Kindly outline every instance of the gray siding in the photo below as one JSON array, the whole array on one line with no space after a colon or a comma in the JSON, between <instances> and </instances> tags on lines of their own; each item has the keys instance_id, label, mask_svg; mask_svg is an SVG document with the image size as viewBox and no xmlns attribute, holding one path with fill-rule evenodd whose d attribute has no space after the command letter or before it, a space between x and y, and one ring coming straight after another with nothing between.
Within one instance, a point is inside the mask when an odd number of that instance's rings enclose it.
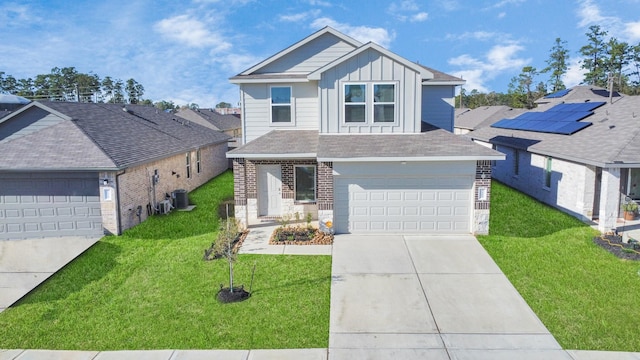
<instances>
[{"instance_id":1,"label":"gray siding","mask_svg":"<svg viewBox=\"0 0 640 360\"><path fill-rule=\"evenodd\" d=\"M241 94L243 101L243 114L245 143L253 140L275 129L289 129L293 128L311 130L317 130L319 125L318 116L319 111L318 98L318 88L316 80L308 83L274 84L245 84L241 85ZM270 119L270 98L269 90L271 85L284 86L292 86L292 114L293 122L290 124L271 124Z\"/></svg>"},{"instance_id":2,"label":"gray siding","mask_svg":"<svg viewBox=\"0 0 640 360\"><path fill-rule=\"evenodd\" d=\"M325 34L319 38L302 46L294 51L255 72L256 74L267 73L280 73L287 72L308 73L313 71L353 50L353 46L344 42L332 34Z\"/></svg>"},{"instance_id":3,"label":"gray siding","mask_svg":"<svg viewBox=\"0 0 640 360\"><path fill-rule=\"evenodd\" d=\"M0 141L6 141L27 135L36 132L45 128L59 123L65 120L61 118L37 107L33 107L18 115L3 122L0 128Z\"/></svg>"},{"instance_id":4,"label":"gray siding","mask_svg":"<svg viewBox=\"0 0 640 360\"><path fill-rule=\"evenodd\" d=\"M431 86L422 86L422 121L426 122L437 127L453 132L454 124L454 106L455 86Z\"/></svg>"},{"instance_id":5,"label":"gray siding","mask_svg":"<svg viewBox=\"0 0 640 360\"><path fill-rule=\"evenodd\" d=\"M413 133L420 132L420 122L421 102L420 103L421 81L420 74L391 59L372 49L370 49L324 73L320 81L321 112L321 133ZM348 82L357 82L360 81L364 82L383 81L395 82L397 87L396 96L396 122L392 124L345 124L343 117L343 83Z\"/></svg>"}]
</instances>

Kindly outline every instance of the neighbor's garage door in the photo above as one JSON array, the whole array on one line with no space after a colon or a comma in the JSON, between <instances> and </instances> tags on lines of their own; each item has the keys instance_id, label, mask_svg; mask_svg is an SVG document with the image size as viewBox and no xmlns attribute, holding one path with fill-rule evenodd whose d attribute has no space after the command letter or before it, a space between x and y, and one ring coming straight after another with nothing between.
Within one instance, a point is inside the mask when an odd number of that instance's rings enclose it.
<instances>
[{"instance_id":1,"label":"neighbor's garage door","mask_svg":"<svg viewBox=\"0 0 640 360\"><path fill-rule=\"evenodd\" d=\"M102 236L103 232L100 206L98 177L97 173L11 173L9 174L0 174L0 240L68 236Z\"/></svg>"},{"instance_id":2,"label":"neighbor's garage door","mask_svg":"<svg viewBox=\"0 0 640 360\"><path fill-rule=\"evenodd\" d=\"M429 171L422 170L422 174L418 171L410 171L406 174L398 173L383 175L369 174L365 177L347 176L336 176L334 183L334 221L337 233L360 233L391 232L414 233L471 233L473 175L463 174L423 174Z\"/></svg>"}]
</instances>

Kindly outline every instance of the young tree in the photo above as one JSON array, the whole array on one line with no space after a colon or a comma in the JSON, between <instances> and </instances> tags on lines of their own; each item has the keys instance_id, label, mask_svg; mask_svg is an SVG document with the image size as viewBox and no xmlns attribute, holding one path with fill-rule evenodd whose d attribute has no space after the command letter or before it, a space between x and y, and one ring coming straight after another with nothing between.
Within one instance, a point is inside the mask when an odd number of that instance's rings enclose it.
<instances>
[{"instance_id":1,"label":"young tree","mask_svg":"<svg viewBox=\"0 0 640 360\"><path fill-rule=\"evenodd\" d=\"M540 72L544 73L550 73L550 78L548 82L550 84L552 93L566 88L565 84L563 83L562 78L568 70L569 52L566 47L567 42L556 37L554 46L550 50L551 53L549 57L546 61L547 67Z\"/></svg>"},{"instance_id":2,"label":"young tree","mask_svg":"<svg viewBox=\"0 0 640 360\"><path fill-rule=\"evenodd\" d=\"M604 65L604 57L606 54L606 44L604 40L605 36L608 34L607 31L601 29L599 25L593 25L589 27L589 31L586 35L588 39L588 44L584 46L580 49L580 54L585 57L582 64L583 69L587 70L583 81L588 84L604 87L607 85L607 76Z\"/></svg>"},{"instance_id":3,"label":"young tree","mask_svg":"<svg viewBox=\"0 0 640 360\"><path fill-rule=\"evenodd\" d=\"M238 224L235 218L227 218L221 221L220 228L218 233L216 242L214 244L214 252L221 255L227 259L229 267L229 292L234 293L234 271L233 266L237 257L233 247L234 247L234 243L239 231Z\"/></svg>"}]
</instances>

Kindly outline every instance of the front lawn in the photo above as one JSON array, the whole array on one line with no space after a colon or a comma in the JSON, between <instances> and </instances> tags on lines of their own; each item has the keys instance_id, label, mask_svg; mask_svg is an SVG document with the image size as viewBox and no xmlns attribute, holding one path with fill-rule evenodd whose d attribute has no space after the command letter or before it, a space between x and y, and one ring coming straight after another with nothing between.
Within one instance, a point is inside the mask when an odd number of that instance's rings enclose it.
<instances>
[{"instance_id":1,"label":"front lawn","mask_svg":"<svg viewBox=\"0 0 640 360\"><path fill-rule=\"evenodd\" d=\"M502 184L494 182L492 186L491 219L490 235L478 237L482 244L539 317L564 348L569 349L594 350L640 351L640 262L621 260L594 244L591 239L599 233L589 226L570 216L540 203L529 197Z\"/></svg>"},{"instance_id":2,"label":"front lawn","mask_svg":"<svg viewBox=\"0 0 640 360\"><path fill-rule=\"evenodd\" d=\"M250 285L252 267L256 267L252 298L240 303L219 304L214 297L222 282L228 286L228 266L225 260L203 261L204 249L208 248L215 237L218 224L217 205L234 194L232 172L226 172L190 194L191 202L197 205L196 210L156 216L118 237L106 237L15 305L0 314L0 348L105 350L134 349L221 349L322 348L328 347L331 265L330 256L288 256L240 255L236 264L236 284Z\"/></svg>"}]
</instances>

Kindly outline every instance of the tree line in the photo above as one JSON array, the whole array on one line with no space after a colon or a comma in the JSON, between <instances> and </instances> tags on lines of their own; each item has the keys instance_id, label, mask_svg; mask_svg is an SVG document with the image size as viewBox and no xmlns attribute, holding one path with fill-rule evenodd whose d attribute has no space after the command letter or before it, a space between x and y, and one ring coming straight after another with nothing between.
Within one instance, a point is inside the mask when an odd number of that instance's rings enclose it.
<instances>
[{"instance_id":1,"label":"tree line","mask_svg":"<svg viewBox=\"0 0 640 360\"><path fill-rule=\"evenodd\" d=\"M33 100L69 101L86 102L145 104L151 104L150 100L143 100L144 86L132 78L125 81L108 76L101 79L98 75L91 72L83 74L73 67L54 67L49 74L39 74L34 77L18 79L0 70L0 91L18 95Z\"/></svg>"},{"instance_id":2,"label":"tree line","mask_svg":"<svg viewBox=\"0 0 640 360\"><path fill-rule=\"evenodd\" d=\"M614 37L607 38L608 32L597 25L592 25L586 34L587 44L581 47L578 53L582 56L581 67L585 72L582 84L598 86L629 95L640 95L640 44L632 45L618 40ZM509 84L507 93L482 93L474 89L468 93L462 88L460 96L456 98L456 106L461 107L475 108L480 106L499 105L504 105L516 108L535 108L535 100L548 94L567 89L561 78L567 73L570 56L566 41L556 38L546 62L547 66L539 70L532 66L523 67L520 74L512 78ZM543 75L548 75L546 82L538 79Z\"/></svg>"}]
</instances>

